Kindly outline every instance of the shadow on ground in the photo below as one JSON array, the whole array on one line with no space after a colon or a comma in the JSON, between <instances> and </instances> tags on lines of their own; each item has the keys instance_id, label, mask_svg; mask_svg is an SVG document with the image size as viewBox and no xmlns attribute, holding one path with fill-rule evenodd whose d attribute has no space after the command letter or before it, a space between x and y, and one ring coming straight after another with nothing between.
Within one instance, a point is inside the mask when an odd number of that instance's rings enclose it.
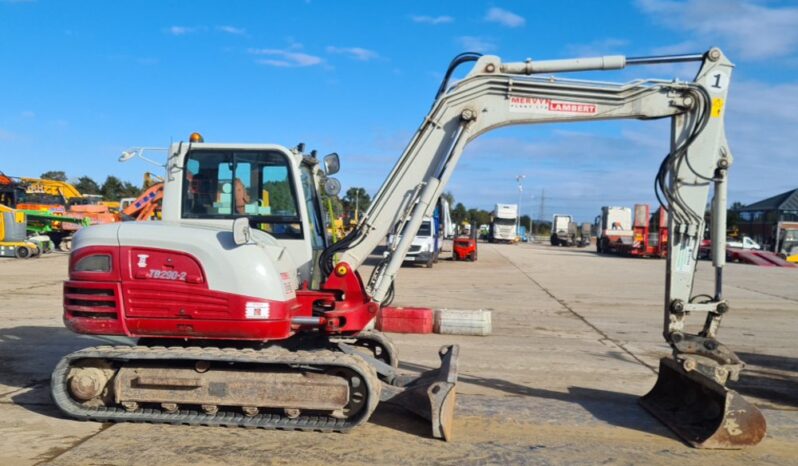
<instances>
[{"instance_id":1,"label":"shadow on ground","mask_svg":"<svg viewBox=\"0 0 798 466\"><path fill-rule=\"evenodd\" d=\"M747 364L738 381L729 383L729 387L743 395L757 398L777 407L786 406L798 408L798 358L774 355L750 353L736 353Z\"/></svg>"},{"instance_id":2,"label":"shadow on ground","mask_svg":"<svg viewBox=\"0 0 798 466\"><path fill-rule=\"evenodd\" d=\"M568 387L568 393L525 386L501 379L491 378L485 378L461 374L458 378L459 382L469 383L504 392L510 395L547 399L577 404L597 419L614 426L635 430L672 439L678 438L648 414L638 403L639 396L630 394L583 387ZM408 363L400 363L400 369L418 372L428 370L425 366ZM541 422L548 422L547 413L541 412Z\"/></svg>"},{"instance_id":3,"label":"shadow on ground","mask_svg":"<svg viewBox=\"0 0 798 466\"><path fill-rule=\"evenodd\" d=\"M82 348L110 342L91 337L77 335L64 328L39 326L22 326L0 329L0 397L8 397L16 404L33 412L56 416L58 412L51 401L49 395L50 374L60 358L69 353Z\"/></svg>"}]
</instances>

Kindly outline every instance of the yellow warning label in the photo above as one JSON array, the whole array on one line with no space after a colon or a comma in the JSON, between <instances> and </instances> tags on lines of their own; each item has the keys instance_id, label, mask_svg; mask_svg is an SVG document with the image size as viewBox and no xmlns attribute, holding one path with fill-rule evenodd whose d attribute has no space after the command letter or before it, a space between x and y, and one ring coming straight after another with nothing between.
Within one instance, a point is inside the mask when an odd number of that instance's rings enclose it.
<instances>
[{"instance_id":1,"label":"yellow warning label","mask_svg":"<svg viewBox=\"0 0 798 466\"><path fill-rule=\"evenodd\" d=\"M714 98L712 100L711 117L716 118L721 116L721 112L723 108L724 104L724 100L721 98Z\"/></svg>"}]
</instances>

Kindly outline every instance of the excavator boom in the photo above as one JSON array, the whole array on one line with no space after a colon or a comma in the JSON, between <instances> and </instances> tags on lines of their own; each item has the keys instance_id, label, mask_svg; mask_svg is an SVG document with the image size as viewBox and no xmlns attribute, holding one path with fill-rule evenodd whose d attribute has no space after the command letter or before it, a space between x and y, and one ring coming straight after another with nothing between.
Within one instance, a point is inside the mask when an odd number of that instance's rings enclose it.
<instances>
[{"instance_id":1,"label":"excavator boom","mask_svg":"<svg viewBox=\"0 0 798 466\"><path fill-rule=\"evenodd\" d=\"M671 150L661 162L656 178L657 195L668 212L668 230L672 233L668 244L663 335L673 350L673 357L664 359L659 384L640 403L694 446L712 448L735 448L758 443L766 432L764 419L755 407L724 386L728 378L735 380L744 364L715 337L728 304L722 294L722 273L725 262L725 250L727 173L733 160L724 132L725 107L733 65L719 49L714 48L702 54L630 58L615 56L504 64L497 56L460 55L453 61L433 105L353 234L324 253L326 260L339 253L342 261L356 269L396 224L405 233L375 268L366 288L374 300L380 303L393 294L393 282L424 216L430 214L449 179L467 143L489 130L511 125L623 119L671 119ZM622 84L562 79L547 74L578 71L616 70L627 66L679 62L701 62L694 82L642 80ZM698 251L704 230L704 211L712 191L712 256L716 279L713 297L698 304L692 289ZM684 414L682 401L688 394L704 400L713 399L718 413L707 422L698 437ZM475 65L464 79L449 87L448 79L457 65L471 61ZM705 312L706 319L700 330L691 334L684 328L688 315ZM661 407L666 404L679 409ZM729 425L737 426L731 433Z\"/></svg>"}]
</instances>

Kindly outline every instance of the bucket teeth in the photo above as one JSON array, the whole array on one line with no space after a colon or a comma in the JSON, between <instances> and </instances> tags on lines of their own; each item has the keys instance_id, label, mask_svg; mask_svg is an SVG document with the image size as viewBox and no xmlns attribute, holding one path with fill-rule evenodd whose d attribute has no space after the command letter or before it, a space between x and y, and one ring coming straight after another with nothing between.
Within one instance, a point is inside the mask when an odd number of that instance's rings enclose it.
<instances>
[{"instance_id":1,"label":"bucket teeth","mask_svg":"<svg viewBox=\"0 0 798 466\"><path fill-rule=\"evenodd\" d=\"M383 384L381 400L398 405L430 421L432 429L432 437L448 441L452 439L453 417L456 403L457 361L459 354L459 348L456 344L442 347L439 351L441 362L440 368L428 371L415 378L397 377L393 385Z\"/></svg>"},{"instance_id":2,"label":"bucket teeth","mask_svg":"<svg viewBox=\"0 0 798 466\"><path fill-rule=\"evenodd\" d=\"M739 394L695 371L686 372L674 359L667 357L660 360L659 375L654 388L647 394L640 398L640 404L686 442L696 448L717 449L737 449L758 444L766 434L766 421L760 410L747 401Z\"/></svg>"}]
</instances>

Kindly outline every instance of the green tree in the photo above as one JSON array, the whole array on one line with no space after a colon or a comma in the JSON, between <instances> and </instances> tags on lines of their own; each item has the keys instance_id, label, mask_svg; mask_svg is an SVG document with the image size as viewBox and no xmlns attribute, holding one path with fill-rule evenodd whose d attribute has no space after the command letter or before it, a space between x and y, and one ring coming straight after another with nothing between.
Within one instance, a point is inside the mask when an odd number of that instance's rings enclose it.
<instances>
[{"instance_id":1,"label":"green tree","mask_svg":"<svg viewBox=\"0 0 798 466\"><path fill-rule=\"evenodd\" d=\"M128 181L123 182L122 190L120 193L120 198L131 197L138 197L142 189L135 184Z\"/></svg>"},{"instance_id":2,"label":"green tree","mask_svg":"<svg viewBox=\"0 0 798 466\"><path fill-rule=\"evenodd\" d=\"M88 176L83 176L78 178L77 182L72 183L78 191L82 194L100 194L101 189L97 182Z\"/></svg>"},{"instance_id":3,"label":"green tree","mask_svg":"<svg viewBox=\"0 0 798 466\"><path fill-rule=\"evenodd\" d=\"M490 212L480 209L468 209L468 219L469 223L476 224L478 228L481 225L490 223Z\"/></svg>"},{"instance_id":4,"label":"green tree","mask_svg":"<svg viewBox=\"0 0 798 466\"><path fill-rule=\"evenodd\" d=\"M520 225L528 229L530 224L531 219L529 215L522 215L520 219Z\"/></svg>"},{"instance_id":5,"label":"green tree","mask_svg":"<svg viewBox=\"0 0 798 466\"><path fill-rule=\"evenodd\" d=\"M46 171L40 175L40 179L52 180L66 182L67 178L65 171Z\"/></svg>"},{"instance_id":6,"label":"green tree","mask_svg":"<svg viewBox=\"0 0 798 466\"><path fill-rule=\"evenodd\" d=\"M295 215L297 212L296 208L289 184L285 181L269 181L263 184L263 189L269 192L269 203L272 215Z\"/></svg>"},{"instance_id":7,"label":"green tree","mask_svg":"<svg viewBox=\"0 0 798 466\"><path fill-rule=\"evenodd\" d=\"M130 197L137 197L141 190L138 186L130 182L121 180L113 175L109 175L99 189L99 194L101 194L105 200L112 201L117 201L123 198ZM81 190L82 193L87 194L93 194L96 192L90 192Z\"/></svg>"},{"instance_id":8,"label":"green tree","mask_svg":"<svg viewBox=\"0 0 798 466\"><path fill-rule=\"evenodd\" d=\"M462 203L457 203L451 213L452 220L455 224L459 225L463 222L468 220L469 216L468 211Z\"/></svg>"},{"instance_id":9,"label":"green tree","mask_svg":"<svg viewBox=\"0 0 798 466\"><path fill-rule=\"evenodd\" d=\"M551 222L546 220L538 220L533 221L533 234L538 235L545 236L549 236L551 233Z\"/></svg>"},{"instance_id":10,"label":"green tree","mask_svg":"<svg viewBox=\"0 0 798 466\"><path fill-rule=\"evenodd\" d=\"M124 190L124 185L122 181L118 178L112 175L109 175L104 182L100 188L100 192L105 200L115 201L127 196L122 195Z\"/></svg>"},{"instance_id":11,"label":"green tree","mask_svg":"<svg viewBox=\"0 0 798 466\"><path fill-rule=\"evenodd\" d=\"M364 188L358 187L351 187L346 192L343 198L341 199L344 211L346 216L353 218L356 210L363 211L367 210L371 203L371 198Z\"/></svg>"}]
</instances>

